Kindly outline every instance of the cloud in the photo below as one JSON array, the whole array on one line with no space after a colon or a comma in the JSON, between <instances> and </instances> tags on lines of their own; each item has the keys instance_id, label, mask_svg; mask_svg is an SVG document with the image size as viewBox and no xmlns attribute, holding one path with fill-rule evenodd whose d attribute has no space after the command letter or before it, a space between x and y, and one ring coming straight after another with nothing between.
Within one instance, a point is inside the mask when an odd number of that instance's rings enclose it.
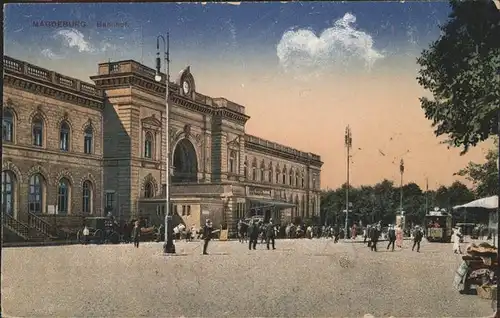
<instances>
[{"instance_id":1,"label":"cloud","mask_svg":"<svg viewBox=\"0 0 500 318\"><path fill-rule=\"evenodd\" d=\"M334 22L333 26L322 31L319 37L312 31L308 29L299 29L286 31L277 45L277 54L281 66L287 71L296 71L302 75L310 76L316 75L326 68L336 67L347 69L355 63L362 62L367 69L371 68L377 60L384 58L383 54L374 48L374 41L371 35L363 31L357 30L354 25L356 18L352 13L347 13L341 18Z\"/></svg>"},{"instance_id":2,"label":"cloud","mask_svg":"<svg viewBox=\"0 0 500 318\"><path fill-rule=\"evenodd\" d=\"M42 50L41 53L44 57L46 57L50 59L63 59L64 57L64 56L54 53L51 49L47 48L46 48Z\"/></svg>"},{"instance_id":3,"label":"cloud","mask_svg":"<svg viewBox=\"0 0 500 318\"><path fill-rule=\"evenodd\" d=\"M72 48L76 48L80 52L94 52L95 50L89 42L84 39L84 35L79 31L75 29L64 29L56 32L55 37L57 38L61 38L66 46Z\"/></svg>"}]
</instances>

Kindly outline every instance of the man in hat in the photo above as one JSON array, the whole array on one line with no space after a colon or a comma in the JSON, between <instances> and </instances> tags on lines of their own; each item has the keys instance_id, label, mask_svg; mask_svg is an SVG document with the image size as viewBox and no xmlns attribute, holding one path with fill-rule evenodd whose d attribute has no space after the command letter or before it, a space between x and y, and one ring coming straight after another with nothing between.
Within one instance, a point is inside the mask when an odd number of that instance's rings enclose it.
<instances>
[{"instance_id":1,"label":"man in hat","mask_svg":"<svg viewBox=\"0 0 500 318\"><path fill-rule=\"evenodd\" d=\"M371 246L371 251L377 251L376 245L378 241L380 236L380 231L381 229L380 225L377 225L377 226L373 228L371 234L371 238L370 236L371 241L370 248Z\"/></svg>"},{"instance_id":2,"label":"man in hat","mask_svg":"<svg viewBox=\"0 0 500 318\"><path fill-rule=\"evenodd\" d=\"M387 246L387 251L392 246L391 252L392 251L394 251L395 244L396 238L396 233L395 229L393 225L390 225L388 231L388 240L389 242Z\"/></svg>"},{"instance_id":3,"label":"man in hat","mask_svg":"<svg viewBox=\"0 0 500 318\"><path fill-rule=\"evenodd\" d=\"M270 241L272 245L272 249L275 250L275 231L273 221L274 220L270 219L268 225L267 223L266 232L266 241L268 251L270 248Z\"/></svg>"},{"instance_id":4,"label":"man in hat","mask_svg":"<svg viewBox=\"0 0 500 318\"><path fill-rule=\"evenodd\" d=\"M212 237L212 234L213 228L211 220L207 219L206 222L206 223L203 229L203 237L204 241L203 250L203 255L208 255L207 250L208 244Z\"/></svg>"},{"instance_id":5,"label":"man in hat","mask_svg":"<svg viewBox=\"0 0 500 318\"><path fill-rule=\"evenodd\" d=\"M413 238L414 242L412 249L413 252L416 245L417 249L417 252L419 252L420 248L420 244L422 240L423 236L423 233L420 227L420 226L417 225L413 234Z\"/></svg>"},{"instance_id":6,"label":"man in hat","mask_svg":"<svg viewBox=\"0 0 500 318\"><path fill-rule=\"evenodd\" d=\"M259 227L255 218L254 220L252 220L250 225L248 228L249 248L250 251L253 247L254 251L256 248L259 232Z\"/></svg>"}]
</instances>

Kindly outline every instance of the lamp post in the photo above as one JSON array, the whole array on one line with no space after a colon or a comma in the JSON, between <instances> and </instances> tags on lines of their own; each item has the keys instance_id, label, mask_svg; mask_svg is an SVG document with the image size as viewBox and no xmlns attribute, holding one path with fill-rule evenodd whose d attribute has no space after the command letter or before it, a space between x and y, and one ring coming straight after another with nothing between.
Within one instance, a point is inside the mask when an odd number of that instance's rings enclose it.
<instances>
[{"instance_id":1,"label":"lamp post","mask_svg":"<svg viewBox=\"0 0 500 318\"><path fill-rule=\"evenodd\" d=\"M347 237L348 230L348 226L349 204L349 187L350 177L349 173L350 161L350 151L352 147L352 135L351 130L349 125L348 125L345 130L345 145L347 152L347 159L346 164L347 162L346 184L346 208L345 229L345 237Z\"/></svg>"},{"instance_id":2,"label":"lamp post","mask_svg":"<svg viewBox=\"0 0 500 318\"><path fill-rule=\"evenodd\" d=\"M175 248L171 226L172 216L170 209L170 154L169 131L169 114L170 110L169 103L169 84L170 80L169 67L170 62L169 53L169 33L167 33L166 41L162 35L157 36L156 44L157 44L156 68L155 81L157 82L161 82L162 78L160 70L161 69L160 46L160 38L163 42L164 46L163 50L164 54L165 70L166 77L165 78L165 84L166 88L165 97L165 135L166 153L165 158L166 172L165 183L166 181L165 192L165 242L163 246L163 252L169 254L175 254Z\"/></svg>"},{"instance_id":3,"label":"lamp post","mask_svg":"<svg viewBox=\"0 0 500 318\"><path fill-rule=\"evenodd\" d=\"M403 176L405 168L403 159L401 159L400 162L400 177L401 175L400 182L400 207L401 219L403 230L405 229L404 213L403 208Z\"/></svg>"}]
</instances>

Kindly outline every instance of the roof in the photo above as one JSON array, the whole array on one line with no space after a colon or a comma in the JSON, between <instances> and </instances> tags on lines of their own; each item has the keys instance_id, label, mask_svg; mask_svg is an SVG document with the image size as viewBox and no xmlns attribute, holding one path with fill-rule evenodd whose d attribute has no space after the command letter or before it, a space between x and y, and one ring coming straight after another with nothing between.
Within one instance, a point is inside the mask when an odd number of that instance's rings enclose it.
<instances>
[{"instance_id":1,"label":"roof","mask_svg":"<svg viewBox=\"0 0 500 318\"><path fill-rule=\"evenodd\" d=\"M494 195L494 196L487 197L475 200L466 204L453 207L453 209L466 208L480 208L489 209L493 210L498 209L498 195Z\"/></svg>"}]
</instances>

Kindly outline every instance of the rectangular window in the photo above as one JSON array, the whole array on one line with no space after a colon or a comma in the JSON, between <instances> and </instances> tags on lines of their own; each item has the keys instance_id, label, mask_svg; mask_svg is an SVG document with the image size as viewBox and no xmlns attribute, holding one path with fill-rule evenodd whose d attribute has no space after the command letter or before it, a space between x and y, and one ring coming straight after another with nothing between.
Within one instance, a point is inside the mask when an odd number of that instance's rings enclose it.
<instances>
[{"instance_id":1,"label":"rectangular window","mask_svg":"<svg viewBox=\"0 0 500 318\"><path fill-rule=\"evenodd\" d=\"M182 216L185 216L186 214L186 207L184 204L182 207Z\"/></svg>"},{"instance_id":2,"label":"rectangular window","mask_svg":"<svg viewBox=\"0 0 500 318\"><path fill-rule=\"evenodd\" d=\"M61 132L60 135L60 150L64 151L68 151L69 145L69 137L67 132Z\"/></svg>"},{"instance_id":3,"label":"rectangular window","mask_svg":"<svg viewBox=\"0 0 500 318\"><path fill-rule=\"evenodd\" d=\"M106 193L106 209L109 211L113 210L115 206L115 193L113 192L110 192Z\"/></svg>"},{"instance_id":4,"label":"rectangular window","mask_svg":"<svg viewBox=\"0 0 500 318\"><path fill-rule=\"evenodd\" d=\"M4 119L2 123L2 135L3 141L10 142L14 141L13 140L13 125L11 121Z\"/></svg>"},{"instance_id":5,"label":"rectangular window","mask_svg":"<svg viewBox=\"0 0 500 318\"><path fill-rule=\"evenodd\" d=\"M43 133L41 128L34 128L33 133L33 145L41 147L42 145L42 139Z\"/></svg>"},{"instance_id":6,"label":"rectangular window","mask_svg":"<svg viewBox=\"0 0 500 318\"><path fill-rule=\"evenodd\" d=\"M191 215L191 206L189 205L187 206L186 215L189 216Z\"/></svg>"}]
</instances>

